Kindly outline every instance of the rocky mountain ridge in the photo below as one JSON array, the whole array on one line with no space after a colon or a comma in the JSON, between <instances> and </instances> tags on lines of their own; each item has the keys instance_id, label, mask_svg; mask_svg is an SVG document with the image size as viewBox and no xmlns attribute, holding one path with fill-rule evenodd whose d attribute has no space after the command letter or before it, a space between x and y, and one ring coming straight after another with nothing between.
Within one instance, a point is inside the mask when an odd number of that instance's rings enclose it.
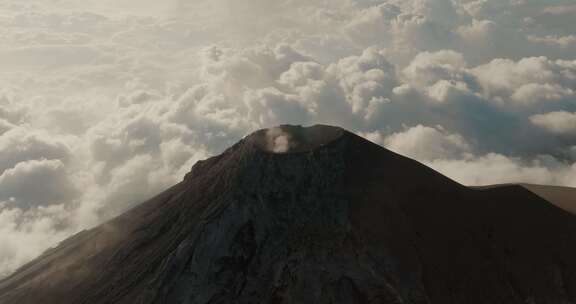
<instances>
[{"instance_id":1,"label":"rocky mountain ridge","mask_svg":"<svg viewBox=\"0 0 576 304\"><path fill-rule=\"evenodd\" d=\"M282 126L255 132L220 155L196 164L181 183L108 223L76 235L27 265L0 283L0 304L121 303L213 304L218 303L440 303L507 303L576 303L576 217L554 206L520 186L506 186L484 190L467 188L414 161L389 151L340 128L325 126L309 127Z\"/></svg>"}]
</instances>

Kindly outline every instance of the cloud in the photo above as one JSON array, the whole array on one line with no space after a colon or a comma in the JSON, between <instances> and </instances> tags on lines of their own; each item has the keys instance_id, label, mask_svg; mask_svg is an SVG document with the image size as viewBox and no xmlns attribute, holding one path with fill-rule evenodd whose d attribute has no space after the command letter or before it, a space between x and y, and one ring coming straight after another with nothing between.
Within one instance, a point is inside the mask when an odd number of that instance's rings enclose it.
<instances>
[{"instance_id":1,"label":"cloud","mask_svg":"<svg viewBox=\"0 0 576 304\"><path fill-rule=\"evenodd\" d=\"M0 2L0 179L0 244L0 273L9 272L68 235L106 220L181 179L196 161L218 153L255 129L287 123L298 124L326 123L340 125L420 161L467 185L522 181L574 186L576 156L573 115L576 111L576 28L572 1L429 0L243 1L218 0L212 1L71 1L9 0Z\"/></svg>"},{"instance_id":2,"label":"cloud","mask_svg":"<svg viewBox=\"0 0 576 304\"><path fill-rule=\"evenodd\" d=\"M2 208L0 211L0 243L2 243L2 248L0 251L0 276L8 275L13 270L25 263L34 258L43 251L73 233L74 229L62 228L67 227L66 223L70 214L64 209L62 205L42 207L24 211L18 208Z\"/></svg>"},{"instance_id":3,"label":"cloud","mask_svg":"<svg viewBox=\"0 0 576 304\"><path fill-rule=\"evenodd\" d=\"M465 80L466 76L464 73L467 64L462 54L451 50L444 50L436 52L423 52L417 55L404 70L404 74L410 81L414 85L418 87L434 84L439 78L444 80L459 81Z\"/></svg>"},{"instance_id":4,"label":"cloud","mask_svg":"<svg viewBox=\"0 0 576 304\"><path fill-rule=\"evenodd\" d=\"M28 113L29 109L25 106L20 105L14 100L15 98L11 92L4 92L0 91L0 119L1 119L8 123L14 124L18 124L24 122L27 118Z\"/></svg>"},{"instance_id":5,"label":"cloud","mask_svg":"<svg viewBox=\"0 0 576 304\"><path fill-rule=\"evenodd\" d=\"M555 60L551 60L545 57L527 57L516 62L508 59L495 59L487 64L476 67L472 72L477 76L487 95L487 97L496 101L501 101L509 100L518 105L530 105L535 103L550 102L562 102L566 99L575 97L575 93L573 89L576 84L574 76L576 73L576 61Z\"/></svg>"},{"instance_id":6,"label":"cloud","mask_svg":"<svg viewBox=\"0 0 576 304\"><path fill-rule=\"evenodd\" d=\"M461 158L470 153L473 149L467 141L461 136L457 134L449 134L439 126L435 128L419 125L399 133L393 133L384 140L383 144L388 148L398 153L421 160L450 159Z\"/></svg>"},{"instance_id":7,"label":"cloud","mask_svg":"<svg viewBox=\"0 0 576 304\"><path fill-rule=\"evenodd\" d=\"M0 135L1 135L12 129L16 127L15 125L3 119L1 119L0 122Z\"/></svg>"},{"instance_id":8,"label":"cloud","mask_svg":"<svg viewBox=\"0 0 576 304\"><path fill-rule=\"evenodd\" d=\"M528 160L520 157L513 157L491 152L484 154L475 151L474 146L465 140L461 135L448 132L440 127L431 127L419 125L400 132L388 135L376 132L361 135L394 151L416 159L461 183L467 185L485 185L507 183L519 183L552 184L568 186L576 186L574 178L576 174L576 162L561 161L551 156L541 155Z\"/></svg>"},{"instance_id":9,"label":"cloud","mask_svg":"<svg viewBox=\"0 0 576 304\"><path fill-rule=\"evenodd\" d=\"M464 184L471 185L484 185L508 183L554 184L559 185L575 187L574 177L576 173L576 164L561 163L556 160L546 157L529 161L494 153L491 153L474 158L455 160L441 159L426 163L431 167Z\"/></svg>"},{"instance_id":10,"label":"cloud","mask_svg":"<svg viewBox=\"0 0 576 304\"><path fill-rule=\"evenodd\" d=\"M35 206L41 206L69 202L76 197L78 191L71 182L68 177L63 163L58 160L31 160L18 163L14 168L6 170L0 176L0 188L2 191L0 194L0 201L10 201L9 205L20 207L24 209Z\"/></svg>"},{"instance_id":11,"label":"cloud","mask_svg":"<svg viewBox=\"0 0 576 304\"><path fill-rule=\"evenodd\" d=\"M552 112L543 114L534 115L529 118L534 124L546 129L553 133L557 134L576 135L576 113L572 113L563 111L556 112Z\"/></svg>"},{"instance_id":12,"label":"cloud","mask_svg":"<svg viewBox=\"0 0 576 304\"><path fill-rule=\"evenodd\" d=\"M33 131L24 127L14 127L0 136L0 151L3 151L0 155L0 173L8 169L12 168L21 162L32 160L46 159L51 160L60 160L66 163L71 157L71 153L64 139L52 136L42 131Z\"/></svg>"}]
</instances>

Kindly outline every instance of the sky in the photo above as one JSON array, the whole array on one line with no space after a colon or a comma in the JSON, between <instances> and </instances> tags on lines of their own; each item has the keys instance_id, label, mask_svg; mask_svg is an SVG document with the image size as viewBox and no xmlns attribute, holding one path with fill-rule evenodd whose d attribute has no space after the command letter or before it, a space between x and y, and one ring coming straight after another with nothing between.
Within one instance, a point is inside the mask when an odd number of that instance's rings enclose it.
<instances>
[{"instance_id":1,"label":"sky","mask_svg":"<svg viewBox=\"0 0 576 304\"><path fill-rule=\"evenodd\" d=\"M0 0L0 276L7 274L79 230L90 228L180 181L196 161L217 154L254 130L286 123L308 125L322 123L342 126L390 149L416 159L466 185L523 182L576 187L576 1L570 0L167 0Z\"/></svg>"}]
</instances>

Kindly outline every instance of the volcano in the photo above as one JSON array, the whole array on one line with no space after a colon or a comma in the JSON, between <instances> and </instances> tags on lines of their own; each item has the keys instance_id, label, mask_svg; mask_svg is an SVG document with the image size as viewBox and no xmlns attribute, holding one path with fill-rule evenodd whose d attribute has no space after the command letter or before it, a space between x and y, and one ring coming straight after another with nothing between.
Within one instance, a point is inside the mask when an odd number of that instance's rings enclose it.
<instances>
[{"instance_id":1,"label":"volcano","mask_svg":"<svg viewBox=\"0 0 576 304\"><path fill-rule=\"evenodd\" d=\"M576 217L521 186L511 185L479 189L465 187L415 161L394 153L342 129L328 126L281 126L251 134L218 156L197 163L180 183L122 215L96 228L82 232L63 242L0 282L0 304L58 304L151 303L185 304L252 303L281 304L324 303L328 304L401 303L465 304L576 303Z\"/></svg>"}]
</instances>

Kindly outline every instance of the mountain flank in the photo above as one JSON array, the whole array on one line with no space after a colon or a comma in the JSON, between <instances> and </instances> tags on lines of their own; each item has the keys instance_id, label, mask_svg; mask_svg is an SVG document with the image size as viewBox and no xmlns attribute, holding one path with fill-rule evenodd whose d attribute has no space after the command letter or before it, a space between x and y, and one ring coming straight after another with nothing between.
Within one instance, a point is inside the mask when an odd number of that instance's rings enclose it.
<instances>
[{"instance_id":1,"label":"mountain flank","mask_svg":"<svg viewBox=\"0 0 576 304\"><path fill-rule=\"evenodd\" d=\"M482 189L465 187L415 161L394 153L340 128L320 125L307 128L289 125L254 132L218 156L197 163L180 183L109 222L68 239L0 282L0 304L54 304L155 303L183 304L252 303L285 304L320 303L330 304L351 303L477 304L576 303L576 217L520 185L508 185Z\"/></svg>"}]
</instances>

